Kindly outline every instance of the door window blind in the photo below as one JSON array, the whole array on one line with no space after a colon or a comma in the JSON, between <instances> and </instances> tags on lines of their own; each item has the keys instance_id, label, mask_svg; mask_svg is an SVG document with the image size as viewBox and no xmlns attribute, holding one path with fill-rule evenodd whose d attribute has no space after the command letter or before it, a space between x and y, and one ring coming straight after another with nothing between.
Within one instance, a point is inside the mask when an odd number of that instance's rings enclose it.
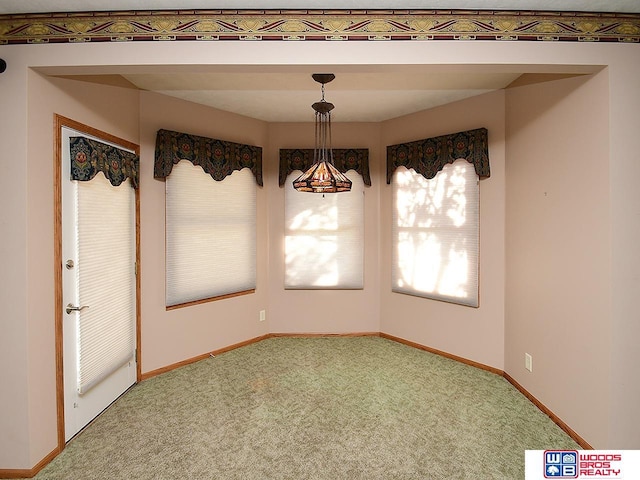
<instances>
[{"instance_id":1,"label":"door window blind","mask_svg":"<svg viewBox=\"0 0 640 480\"><path fill-rule=\"evenodd\" d=\"M116 188L100 173L90 181L76 182L77 210L76 228L78 251L77 284L80 306L89 306L77 315L79 324L78 333L78 392L84 393L126 363L134 358L136 305L135 290L135 192L128 179Z\"/></svg>"}]
</instances>

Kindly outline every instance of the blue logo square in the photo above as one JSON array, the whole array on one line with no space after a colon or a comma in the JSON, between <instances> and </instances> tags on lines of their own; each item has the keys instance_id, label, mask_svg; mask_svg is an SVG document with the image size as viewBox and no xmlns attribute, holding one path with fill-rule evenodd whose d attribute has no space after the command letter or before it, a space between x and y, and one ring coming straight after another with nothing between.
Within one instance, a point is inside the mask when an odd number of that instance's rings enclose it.
<instances>
[{"instance_id":1,"label":"blue logo square","mask_svg":"<svg viewBox=\"0 0 640 480\"><path fill-rule=\"evenodd\" d=\"M548 478L569 479L578 477L578 453L574 450L548 450L544 452L544 477Z\"/></svg>"}]
</instances>

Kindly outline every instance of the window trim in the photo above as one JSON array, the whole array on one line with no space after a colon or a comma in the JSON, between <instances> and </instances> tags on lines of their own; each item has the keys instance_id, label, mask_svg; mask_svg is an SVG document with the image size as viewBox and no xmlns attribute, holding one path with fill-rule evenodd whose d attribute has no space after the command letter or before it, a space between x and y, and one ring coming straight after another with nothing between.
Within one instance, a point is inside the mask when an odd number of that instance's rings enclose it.
<instances>
[{"instance_id":1,"label":"window trim","mask_svg":"<svg viewBox=\"0 0 640 480\"><path fill-rule=\"evenodd\" d=\"M203 304L235 297L247 295L255 293L256 289L255 288L242 291L210 297L191 301L173 305L165 305L165 310L168 311Z\"/></svg>"}]
</instances>

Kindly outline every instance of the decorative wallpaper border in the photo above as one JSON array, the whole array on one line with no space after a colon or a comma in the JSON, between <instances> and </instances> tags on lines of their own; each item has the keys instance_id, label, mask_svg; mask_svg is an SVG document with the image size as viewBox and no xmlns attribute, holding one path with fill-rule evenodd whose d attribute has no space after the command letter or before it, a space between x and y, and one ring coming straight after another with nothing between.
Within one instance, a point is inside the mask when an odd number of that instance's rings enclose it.
<instances>
[{"instance_id":1,"label":"decorative wallpaper border","mask_svg":"<svg viewBox=\"0 0 640 480\"><path fill-rule=\"evenodd\" d=\"M157 41L276 40L294 41L309 40L359 41L420 40L481 40L591 42L640 42L640 14L621 14L560 12L432 10L218 10L192 10L188 11L144 11L0 15L0 44Z\"/></svg>"}]
</instances>

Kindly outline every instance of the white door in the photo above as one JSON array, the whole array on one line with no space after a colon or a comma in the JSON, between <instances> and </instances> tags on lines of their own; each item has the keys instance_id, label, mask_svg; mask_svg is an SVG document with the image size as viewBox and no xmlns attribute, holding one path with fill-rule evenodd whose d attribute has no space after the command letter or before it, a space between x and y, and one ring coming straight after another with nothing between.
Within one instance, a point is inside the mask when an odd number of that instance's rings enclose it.
<instances>
[{"instance_id":1,"label":"white door","mask_svg":"<svg viewBox=\"0 0 640 480\"><path fill-rule=\"evenodd\" d=\"M70 180L70 137L80 136L109 144L105 141L62 126L62 267L64 398L65 441L69 440L124 392L136 382L136 243L135 192L129 180L114 188L101 172L89 181ZM131 151L116 145L121 150Z\"/></svg>"}]
</instances>

